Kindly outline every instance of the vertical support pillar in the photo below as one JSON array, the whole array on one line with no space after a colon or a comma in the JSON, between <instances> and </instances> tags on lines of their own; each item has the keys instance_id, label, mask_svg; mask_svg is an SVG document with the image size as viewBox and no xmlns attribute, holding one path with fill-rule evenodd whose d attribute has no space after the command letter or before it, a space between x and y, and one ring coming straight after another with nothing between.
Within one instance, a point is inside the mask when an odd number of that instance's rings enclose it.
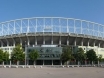
<instances>
[{"instance_id":1,"label":"vertical support pillar","mask_svg":"<svg viewBox=\"0 0 104 78\"><path fill-rule=\"evenodd\" d=\"M82 38L81 45L82 47L83 45L83 40Z\"/></svg>"},{"instance_id":2,"label":"vertical support pillar","mask_svg":"<svg viewBox=\"0 0 104 78\"><path fill-rule=\"evenodd\" d=\"M76 37L74 41L74 46L76 46Z\"/></svg>"},{"instance_id":3,"label":"vertical support pillar","mask_svg":"<svg viewBox=\"0 0 104 78\"><path fill-rule=\"evenodd\" d=\"M20 37L20 44L22 47L22 39Z\"/></svg>"},{"instance_id":4,"label":"vertical support pillar","mask_svg":"<svg viewBox=\"0 0 104 78\"><path fill-rule=\"evenodd\" d=\"M81 23L81 35L83 30L82 29L82 20Z\"/></svg>"},{"instance_id":5,"label":"vertical support pillar","mask_svg":"<svg viewBox=\"0 0 104 78\"><path fill-rule=\"evenodd\" d=\"M89 45L89 40L88 42L88 47Z\"/></svg>"},{"instance_id":6,"label":"vertical support pillar","mask_svg":"<svg viewBox=\"0 0 104 78\"><path fill-rule=\"evenodd\" d=\"M61 37L60 35L59 42L59 47L61 47Z\"/></svg>"},{"instance_id":7,"label":"vertical support pillar","mask_svg":"<svg viewBox=\"0 0 104 78\"><path fill-rule=\"evenodd\" d=\"M43 61L43 67L44 65L44 59Z\"/></svg>"},{"instance_id":8,"label":"vertical support pillar","mask_svg":"<svg viewBox=\"0 0 104 78\"><path fill-rule=\"evenodd\" d=\"M35 45L37 45L37 40L35 40Z\"/></svg>"},{"instance_id":9,"label":"vertical support pillar","mask_svg":"<svg viewBox=\"0 0 104 78\"><path fill-rule=\"evenodd\" d=\"M67 21L67 33L69 33L68 21L68 18Z\"/></svg>"},{"instance_id":10,"label":"vertical support pillar","mask_svg":"<svg viewBox=\"0 0 104 78\"><path fill-rule=\"evenodd\" d=\"M37 44L37 39L35 35L35 47Z\"/></svg>"},{"instance_id":11,"label":"vertical support pillar","mask_svg":"<svg viewBox=\"0 0 104 78\"><path fill-rule=\"evenodd\" d=\"M1 47L3 47L3 43L0 39L1 43Z\"/></svg>"},{"instance_id":12,"label":"vertical support pillar","mask_svg":"<svg viewBox=\"0 0 104 78\"><path fill-rule=\"evenodd\" d=\"M14 40L13 45L15 48L15 42Z\"/></svg>"},{"instance_id":13,"label":"vertical support pillar","mask_svg":"<svg viewBox=\"0 0 104 78\"><path fill-rule=\"evenodd\" d=\"M15 25L15 20L14 23L14 30L13 34L15 34L16 30Z\"/></svg>"},{"instance_id":14,"label":"vertical support pillar","mask_svg":"<svg viewBox=\"0 0 104 78\"><path fill-rule=\"evenodd\" d=\"M7 39L6 38L7 44L7 48L9 45L9 43Z\"/></svg>"},{"instance_id":15,"label":"vertical support pillar","mask_svg":"<svg viewBox=\"0 0 104 78\"><path fill-rule=\"evenodd\" d=\"M74 18L74 34L76 31L75 20Z\"/></svg>"},{"instance_id":16,"label":"vertical support pillar","mask_svg":"<svg viewBox=\"0 0 104 78\"><path fill-rule=\"evenodd\" d=\"M104 45L103 43L103 47L104 49Z\"/></svg>"},{"instance_id":17,"label":"vertical support pillar","mask_svg":"<svg viewBox=\"0 0 104 78\"><path fill-rule=\"evenodd\" d=\"M10 68L11 66L11 59L10 61Z\"/></svg>"},{"instance_id":18,"label":"vertical support pillar","mask_svg":"<svg viewBox=\"0 0 104 78\"><path fill-rule=\"evenodd\" d=\"M29 59L27 59L27 65L29 65Z\"/></svg>"},{"instance_id":19,"label":"vertical support pillar","mask_svg":"<svg viewBox=\"0 0 104 78\"><path fill-rule=\"evenodd\" d=\"M45 37L43 37L43 43L45 46Z\"/></svg>"},{"instance_id":20,"label":"vertical support pillar","mask_svg":"<svg viewBox=\"0 0 104 78\"><path fill-rule=\"evenodd\" d=\"M69 34L67 40L67 45L69 45Z\"/></svg>"},{"instance_id":21,"label":"vertical support pillar","mask_svg":"<svg viewBox=\"0 0 104 78\"><path fill-rule=\"evenodd\" d=\"M89 38L87 45L88 44L89 47L89 42L90 40Z\"/></svg>"},{"instance_id":22,"label":"vertical support pillar","mask_svg":"<svg viewBox=\"0 0 104 78\"><path fill-rule=\"evenodd\" d=\"M53 44L53 37L52 35L51 44L52 46Z\"/></svg>"},{"instance_id":23,"label":"vertical support pillar","mask_svg":"<svg viewBox=\"0 0 104 78\"><path fill-rule=\"evenodd\" d=\"M27 45L29 46L30 45L29 40L28 41Z\"/></svg>"},{"instance_id":24,"label":"vertical support pillar","mask_svg":"<svg viewBox=\"0 0 104 78\"><path fill-rule=\"evenodd\" d=\"M93 45L95 48L95 44L96 40L94 40Z\"/></svg>"},{"instance_id":25,"label":"vertical support pillar","mask_svg":"<svg viewBox=\"0 0 104 78\"><path fill-rule=\"evenodd\" d=\"M52 61L52 67L53 65L53 59Z\"/></svg>"},{"instance_id":26,"label":"vertical support pillar","mask_svg":"<svg viewBox=\"0 0 104 78\"><path fill-rule=\"evenodd\" d=\"M67 39L67 45L69 45L69 39Z\"/></svg>"},{"instance_id":27,"label":"vertical support pillar","mask_svg":"<svg viewBox=\"0 0 104 78\"><path fill-rule=\"evenodd\" d=\"M61 48L61 40L59 40L59 45Z\"/></svg>"},{"instance_id":28,"label":"vertical support pillar","mask_svg":"<svg viewBox=\"0 0 104 78\"><path fill-rule=\"evenodd\" d=\"M27 45L29 46L30 45L30 41L27 35Z\"/></svg>"},{"instance_id":29,"label":"vertical support pillar","mask_svg":"<svg viewBox=\"0 0 104 78\"><path fill-rule=\"evenodd\" d=\"M62 67L62 60L60 60L61 64Z\"/></svg>"},{"instance_id":30,"label":"vertical support pillar","mask_svg":"<svg viewBox=\"0 0 104 78\"><path fill-rule=\"evenodd\" d=\"M95 42L94 41L93 46L95 46Z\"/></svg>"},{"instance_id":31,"label":"vertical support pillar","mask_svg":"<svg viewBox=\"0 0 104 78\"><path fill-rule=\"evenodd\" d=\"M99 44L99 49L100 47L100 42Z\"/></svg>"}]
</instances>

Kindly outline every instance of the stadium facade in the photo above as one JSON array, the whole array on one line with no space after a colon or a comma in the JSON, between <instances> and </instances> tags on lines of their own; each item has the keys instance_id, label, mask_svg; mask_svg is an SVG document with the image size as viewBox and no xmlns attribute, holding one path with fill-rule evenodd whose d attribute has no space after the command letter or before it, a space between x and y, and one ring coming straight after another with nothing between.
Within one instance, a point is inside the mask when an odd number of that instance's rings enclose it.
<instances>
[{"instance_id":1,"label":"stadium facade","mask_svg":"<svg viewBox=\"0 0 104 78\"><path fill-rule=\"evenodd\" d=\"M72 47L73 48L73 52L76 52L79 47L82 47L85 52L93 48L98 56L102 55L104 59L104 25L84 20L77 19L71 18L52 17L34 17L32 18L27 18L19 19L3 22L0 23L0 48L4 50L4 51L8 51L10 55L13 49L16 45L17 44L21 44L24 49L25 47L25 53L28 55L29 52L34 49L38 50L40 56L37 60L37 64L42 65L55 65L62 64L62 62L60 60L60 56L62 52L62 47L68 45ZM31 62L28 57L26 59L28 64L31 64Z\"/></svg>"}]
</instances>

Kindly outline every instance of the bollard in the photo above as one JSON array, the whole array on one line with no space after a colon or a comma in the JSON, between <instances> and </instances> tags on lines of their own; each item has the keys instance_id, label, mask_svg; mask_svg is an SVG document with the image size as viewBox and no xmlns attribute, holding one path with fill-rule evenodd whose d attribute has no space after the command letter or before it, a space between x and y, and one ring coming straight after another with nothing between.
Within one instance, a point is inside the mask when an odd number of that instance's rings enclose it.
<instances>
[{"instance_id":1,"label":"bollard","mask_svg":"<svg viewBox=\"0 0 104 78\"><path fill-rule=\"evenodd\" d=\"M36 68L36 66L33 67Z\"/></svg>"},{"instance_id":2,"label":"bollard","mask_svg":"<svg viewBox=\"0 0 104 78\"><path fill-rule=\"evenodd\" d=\"M27 68L30 68L30 66L27 66Z\"/></svg>"},{"instance_id":3,"label":"bollard","mask_svg":"<svg viewBox=\"0 0 104 78\"><path fill-rule=\"evenodd\" d=\"M15 67L18 68L18 66Z\"/></svg>"},{"instance_id":4,"label":"bollard","mask_svg":"<svg viewBox=\"0 0 104 78\"><path fill-rule=\"evenodd\" d=\"M6 68L6 66L3 67Z\"/></svg>"},{"instance_id":5,"label":"bollard","mask_svg":"<svg viewBox=\"0 0 104 78\"><path fill-rule=\"evenodd\" d=\"M24 68L24 66L21 67Z\"/></svg>"},{"instance_id":6,"label":"bollard","mask_svg":"<svg viewBox=\"0 0 104 78\"><path fill-rule=\"evenodd\" d=\"M69 66L66 67L69 68Z\"/></svg>"},{"instance_id":7,"label":"bollard","mask_svg":"<svg viewBox=\"0 0 104 78\"><path fill-rule=\"evenodd\" d=\"M10 68L11 68L11 66L7 66Z\"/></svg>"},{"instance_id":8,"label":"bollard","mask_svg":"<svg viewBox=\"0 0 104 78\"><path fill-rule=\"evenodd\" d=\"M71 67L74 68L74 66Z\"/></svg>"},{"instance_id":9,"label":"bollard","mask_svg":"<svg viewBox=\"0 0 104 78\"><path fill-rule=\"evenodd\" d=\"M63 66L62 66L63 68L65 67Z\"/></svg>"},{"instance_id":10,"label":"bollard","mask_svg":"<svg viewBox=\"0 0 104 78\"><path fill-rule=\"evenodd\" d=\"M42 68L42 66L39 67Z\"/></svg>"}]
</instances>

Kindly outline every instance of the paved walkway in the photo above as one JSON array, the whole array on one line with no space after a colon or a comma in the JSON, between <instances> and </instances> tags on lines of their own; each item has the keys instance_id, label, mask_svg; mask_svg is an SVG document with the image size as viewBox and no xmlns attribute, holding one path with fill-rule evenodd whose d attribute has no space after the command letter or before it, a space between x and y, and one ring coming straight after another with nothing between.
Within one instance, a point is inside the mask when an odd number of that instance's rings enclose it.
<instances>
[{"instance_id":1,"label":"paved walkway","mask_svg":"<svg viewBox=\"0 0 104 78\"><path fill-rule=\"evenodd\" d=\"M70 68L72 67L68 68L55 68L45 67L41 68L37 67L38 68L0 68L0 78L104 78L104 68L98 67L80 67Z\"/></svg>"}]
</instances>

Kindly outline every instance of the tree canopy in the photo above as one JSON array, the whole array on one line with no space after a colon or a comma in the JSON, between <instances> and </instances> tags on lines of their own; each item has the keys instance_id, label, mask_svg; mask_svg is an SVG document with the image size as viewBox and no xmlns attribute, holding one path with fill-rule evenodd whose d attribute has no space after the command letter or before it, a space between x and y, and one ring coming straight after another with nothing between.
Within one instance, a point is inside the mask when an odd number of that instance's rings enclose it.
<instances>
[{"instance_id":1,"label":"tree canopy","mask_svg":"<svg viewBox=\"0 0 104 78\"><path fill-rule=\"evenodd\" d=\"M87 58L89 61L93 61L97 60L97 57L96 52L92 49L86 52Z\"/></svg>"},{"instance_id":2,"label":"tree canopy","mask_svg":"<svg viewBox=\"0 0 104 78\"><path fill-rule=\"evenodd\" d=\"M72 55L72 51L70 47L68 46L64 47L63 46L61 57L60 59L65 61L66 62L70 60L71 60Z\"/></svg>"},{"instance_id":3,"label":"tree canopy","mask_svg":"<svg viewBox=\"0 0 104 78\"><path fill-rule=\"evenodd\" d=\"M34 61L39 57L38 51L36 50L32 50L29 54L29 58Z\"/></svg>"},{"instance_id":4,"label":"tree canopy","mask_svg":"<svg viewBox=\"0 0 104 78\"><path fill-rule=\"evenodd\" d=\"M25 59L25 55L23 51L22 47L19 43L13 50L11 57L12 60L19 61L23 61Z\"/></svg>"},{"instance_id":5,"label":"tree canopy","mask_svg":"<svg viewBox=\"0 0 104 78\"><path fill-rule=\"evenodd\" d=\"M9 60L9 53L8 52L4 52L1 48L0 50L0 62L7 61Z\"/></svg>"},{"instance_id":6,"label":"tree canopy","mask_svg":"<svg viewBox=\"0 0 104 78\"><path fill-rule=\"evenodd\" d=\"M1 48L0 50L0 62L3 62L4 56L3 50Z\"/></svg>"},{"instance_id":7,"label":"tree canopy","mask_svg":"<svg viewBox=\"0 0 104 78\"><path fill-rule=\"evenodd\" d=\"M83 49L82 48L78 48L78 50L76 54L75 55L76 60L80 61L80 62L86 59L86 54L85 54Z\"/></svg>"},{"instance_id":8,"label":"tree canopy","mask_svg":"<svg viewBox=\"0 0 104 78\"><path fill-rule=\"evenodd\" d=\"M9 53L7 51L3 53L3 58L4 56L3 61L9 61Z\"/></svg>"}]
</instances>

